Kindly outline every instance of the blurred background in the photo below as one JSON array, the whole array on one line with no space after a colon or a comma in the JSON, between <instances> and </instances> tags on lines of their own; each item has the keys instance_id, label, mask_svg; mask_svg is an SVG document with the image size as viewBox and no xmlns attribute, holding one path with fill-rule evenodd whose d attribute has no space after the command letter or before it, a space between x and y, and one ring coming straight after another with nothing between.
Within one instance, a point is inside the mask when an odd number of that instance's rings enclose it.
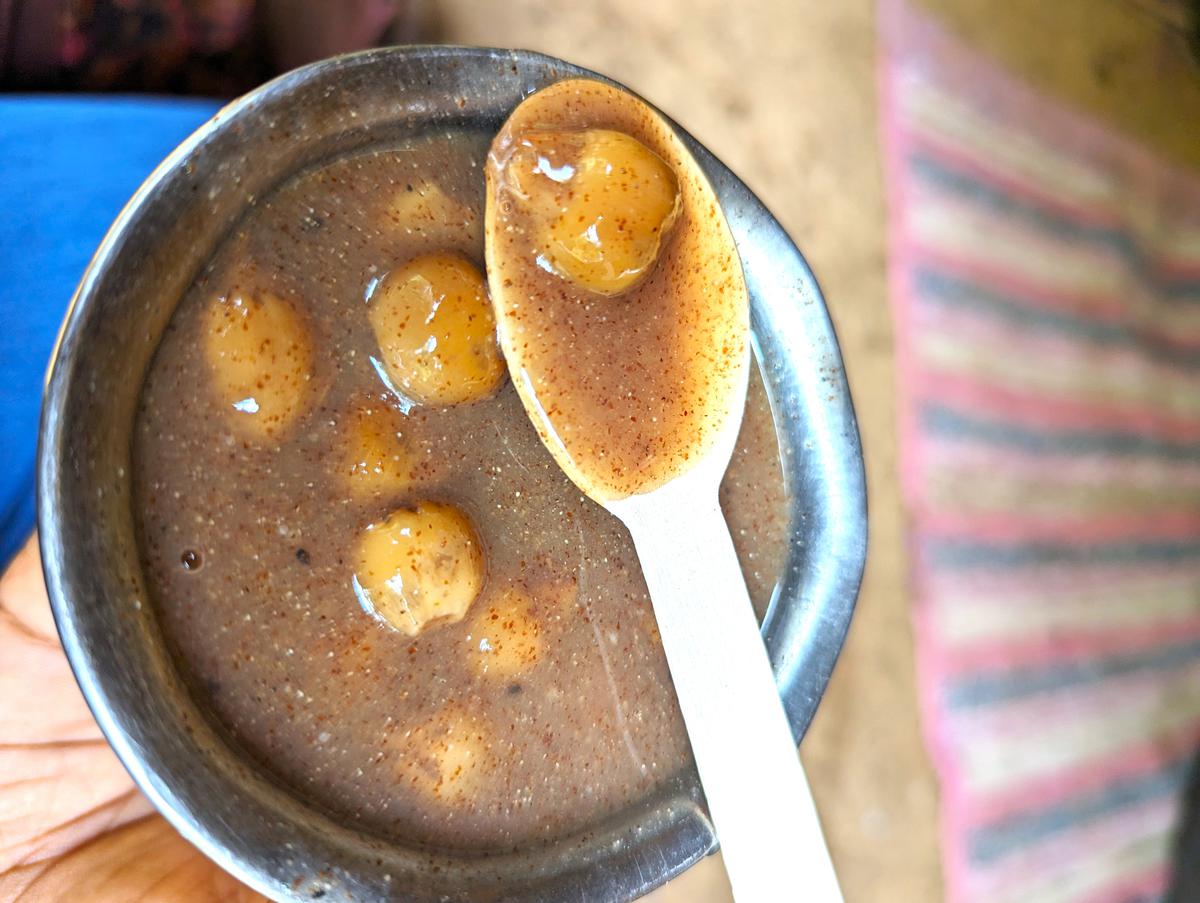
<instances>
[{"instance_id":1,"label":"blurred background","mask_svg":"<svg viewBox=\"0 0 1200 903\"><path fill-rule=\"evenodd\" d=\"M537 49L606 73L651 99L705 143L765 200L806 255L823 286L844 352L863 439L872 507L868 572L848 642L802 751L848 901L1107 901L1200 900L1187 872L1187 787L1200 732L1200 74L1197 6L1181 0L879 0L676 0L575 3L517 0L301 2L297 0L0 0L0 393L5 559L32 529L31 476L41 375L70 292L109 221L152 166L221 103L275 73L333 53L379 43L439 41ZM729 899L718 864L710 860L655 897L659 903Z\"/></svg>"}]
</instances>

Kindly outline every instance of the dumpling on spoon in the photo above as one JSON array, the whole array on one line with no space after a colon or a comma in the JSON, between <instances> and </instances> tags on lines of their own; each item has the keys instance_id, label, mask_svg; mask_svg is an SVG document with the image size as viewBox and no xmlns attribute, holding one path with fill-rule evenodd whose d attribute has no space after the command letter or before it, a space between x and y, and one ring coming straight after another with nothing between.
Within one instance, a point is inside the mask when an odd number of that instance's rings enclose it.
<instances>
[{"instance_id":1,"label":"dumpling on spoon","mask_svg":"<svg viewBox=\"0 0 1200 903\"><path fill-rule=\"evenodd\" d=\"M748 300L735 245L711 186L671 126L650 107L627 92L598 81L571 78L530 95L514 111L492 144L486 169L485 249L499 338L513 381L545 444L571 479L596 501L607 502L651 491L687 470L712 445L730 415L728 399L743 385L748 361Z\"/></svg>"}]
</instances>

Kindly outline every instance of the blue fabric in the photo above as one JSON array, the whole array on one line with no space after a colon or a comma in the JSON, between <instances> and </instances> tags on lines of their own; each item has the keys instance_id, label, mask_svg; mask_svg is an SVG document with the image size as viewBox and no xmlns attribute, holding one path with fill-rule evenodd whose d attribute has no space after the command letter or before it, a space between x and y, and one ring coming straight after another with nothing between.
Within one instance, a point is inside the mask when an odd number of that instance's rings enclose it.
<instances>
[{"instance_id":1,"label":"blue fabric","mask_svg":"<svg viewBox=\"0 0 1200 903\"><path fill-rule=\"evenodd\" d=\"M43 379L62 316L84 268L116 214L156 164L220 107L216 101L143 98L21 96L0 96L0 425L0 568L6 565L33 528L35 454Z\"/></svg>"}]
</instances>

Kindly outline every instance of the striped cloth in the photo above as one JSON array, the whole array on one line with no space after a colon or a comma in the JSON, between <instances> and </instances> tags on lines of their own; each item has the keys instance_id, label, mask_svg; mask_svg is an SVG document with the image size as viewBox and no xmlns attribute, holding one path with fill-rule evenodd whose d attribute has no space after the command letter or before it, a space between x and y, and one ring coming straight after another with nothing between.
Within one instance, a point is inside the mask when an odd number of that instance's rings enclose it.
<instances>
[{"instance_id":1,"label":"striped cloth","mask_svg":"<svg viewBox=\"0 0 1200 903\"><path fill-rule=\"evenodd\" d=\"M1173 169L1144 150L996 70L898 0L884 0L881 73L890 216L890 288L897 334L903 492L909 517L923 721L942 792L942 839L949 900L953 901L1118 903L1161 899L1168 880L1173 829L1200 734L1200 177Z\"/></svg>"}]
</instances>

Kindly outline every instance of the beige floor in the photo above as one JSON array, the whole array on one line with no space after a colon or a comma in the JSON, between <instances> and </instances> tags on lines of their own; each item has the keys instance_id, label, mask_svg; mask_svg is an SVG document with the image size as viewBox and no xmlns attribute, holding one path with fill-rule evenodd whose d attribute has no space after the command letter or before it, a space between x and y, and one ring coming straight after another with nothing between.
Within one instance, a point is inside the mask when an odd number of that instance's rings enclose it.
<instances>
[{"instance_id":1,"label":"beige floor","mask_svg":"<svg viewBox=\"0 0 1200 903\"><path fill-rule=\"evenodd\" d=\"M884 291L883 203L876 119L874 3L870 0L598 0L589 4L544 0L444 0L437 7L446 41L538 49L604 72L636 89L665 109L730 165L767 202L809 258L825 290L845 354L864 442L871 495L871 551L855 624L822 708L802 749L848 901L934 901L942 897L936 834L936 788L920 741L915 704L911 634L906 605L902 520L896 475L892 335ZM1164 0L919 0L984 49L1063 97L1108 118L1181 160L1200 166L1200 80L1175 29L1183 4ZM655 903L708 903L729 898L718 864L710 860L654 896Z\"/></svg>"}]
</instances>

